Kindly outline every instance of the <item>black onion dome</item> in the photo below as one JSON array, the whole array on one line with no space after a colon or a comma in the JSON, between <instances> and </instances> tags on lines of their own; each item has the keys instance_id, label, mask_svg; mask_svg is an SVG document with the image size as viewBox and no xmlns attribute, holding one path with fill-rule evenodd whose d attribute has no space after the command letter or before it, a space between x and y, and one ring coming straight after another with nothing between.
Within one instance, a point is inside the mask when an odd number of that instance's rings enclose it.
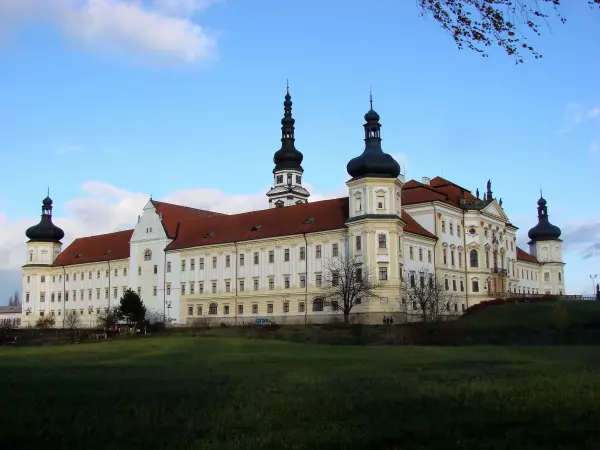
<instances>
[{"instance_id":1,"label":"black onion dome","mask_svg":"<svg viewBox=\"0 0 600 450\"><path fill-rule=\"evenodd\" d=\"M541 196L537 203L538 205L538 224L529 230L528 234L529 238L533 241L558 240L561 234L560 228L550 223L548 219L547 206L547 201Z\"/></svg>"},{"instance_id":2,"label":"black onion dome","mask_svg":"<svg viewBox=\"0 0 600 450\"><path fill-rule=\"evenodd\" d=\"M303 154L295 148L295 120L292 116L292 103L288 88L285 98L284 105L284 116L281 121L282 139L281 137L282 144L281 148L274 154L273 161L275 165L273 172L284 170L294 170L304 172L301 164L303 160Z\"/></svg>"},{"instance_id":3,"label":"black onion dome","mask_svg":"<svg viewBox=\"0 0 600 450\"><path fill-rule=\"evenodd\" d=\"M379 122L380 117L378 113L371 108L365 115L366 124L364 125L365 133L365 150L361 155L350 160L347 166L347 172L353 179L357 179L365 177L392 178L397 178L400 173L400 166L391 155L384 153L381 147L381 142L380 131L381 125Z\"/></svg>"},{"instance_id":4,"label":"black onion dome","mask_svg":"<svg viewBox=\"0 0 600 450\"><path fill-rule=\"evenodd\" d=\"M51 242L57 242L64 238L64 231L52 223L52 200L47 196L43 201L41 220L38 224L27 229L25 234L29 239L30 241Z\"/></svg>"}]
</instances>

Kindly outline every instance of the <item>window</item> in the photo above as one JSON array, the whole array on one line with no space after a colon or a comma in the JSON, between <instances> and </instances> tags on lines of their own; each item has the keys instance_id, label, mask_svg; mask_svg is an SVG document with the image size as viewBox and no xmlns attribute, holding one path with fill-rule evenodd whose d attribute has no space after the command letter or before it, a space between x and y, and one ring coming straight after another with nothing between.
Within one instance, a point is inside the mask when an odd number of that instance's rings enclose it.
<instances>
[{"instance_id":1,"label":"window","mask_svg":"<svg viewBox=\"0 0 600 450\"><path fill-rule=\"evenodd\" d=\"M203 310L203 309L202 305L197 305L197 314L198 316L202 316ZM189 315L191 315L190 313Z\"/></svg>"},{"instance_id":2,"label":"window","mask_svg":"<svg viewBox=\"0 0 600 450\"><path fill-rule=\"evenodd\" d=\"M462 268L462 253L460 252L458 252L458 264L459 268Z\"/></svg>"},{"instance_id":3,"label":"window","mask_svg":"<svg viewBox=\"0 0 600 450\"><path fill-rule=\"evenodd\" d=\"M139 295L141 298L141 287L138 287L137 290L138 297Z\"/></svg>"},{"instance_id":4,"label":"window","mask_svg":"<svg viewBox=\"0 0 600 450\"><path fill-rule=\"evenodd\" d=\"M457 285L456 280L453 279L452 281L453 291L457 291Z\"/></svg>"},{"instance_id":5,"label":"window","mask_svg":"<svg viewBox=\"0 0 600 450\"><path fill-rule=\"evenodd\" d=\"M461 230L461 226L459 225L457 225L457 236L460 236Z\"/></svg>"},{"instance_id":6,"label":"window","mask_svg":"<svg viewBox=\"0 0 600 450\"><path fill-rule=\"evenodd\" d=\"M170 273L171 271L171 262L167 262L167 273Z\"/></svg>"},{"instance_id":7,"label":"window","mask_svg":"<svg viewBox=\"0 0 600 450\"><path fill-rule=\"evenodd\" d=\"M379 279L382 280L387 280L388 278L387 271L387 267L380 267L379 270Z\"/></svg>"},{"instance_id":8,"label":"window","mask_svg":"<svg viewBox=\"0 0 600 450\"><path fill-rule=\"evenodd\" d=\"M254 252L254 264L257 265L259 264L259 254L258 252Z\"/></svg>"},{"instance_id":9,"label":"window","mask_svg":"<svg viewBox=\"0 0 600 450\"><path fill-rule=\"evenodd\" d=\"M317 311L318 312L323 311L324 306L323 301L321 298L316 298L313 302L313 311Z\"/></svg>"},{"instance_id":10,"label":"window","mask_svg":"<svg viewBox=\"0 0 600 450\"><path fill-rule=\"evenodd\" d=\"M209 305L209 315L215 315L217 314L217 310L218 308L217 303L214 303L214 302Z\"/></svg>"},{"instance_id":11,"label":"window","mask_svg":"<svg viewBox=\"0 0 600 450\"><path fill-rule=\"evenodd\" d=\"M202 294L204 293L204 284L203 282L199 282L199 293Z\"/></svg>"},{"instance_id":12,"label":"window","mask_svg":"<svg viewBox=\"0 0 600 450\"><path fill-rule=\"evenodd\" d=\"M332 244L332 256L334 257L338 257L338 244L336 243L334 244Z\"/></svg>"},{"instance_id":13,"label":"window","mask_svg":"<svg viewBox=\"0 0 600 450\"><path fill-rule=\"evenodd\" d=\"M432 261L432 254L431 250L428 250L428 262L431 263Z\"/></svg>"},{"instance_id":14,"label":"window","mask_svg":"<svg viewBox=\"0 0 600 450\"><path fill-rule=\"evenodd\" d=\"M322 285L322 276L321 274L317 274L316 277L316 286L319 287Z\"/></svg>"},{"instance_id":15,"label":"window","mask_svg":"<svg viewBox=\"0 0 600 450\"><path fill-rule=\"evenodd\" d=\"M454 250L451 250L450 255L451 253L451 265L454 266L455 264L455 255Z\"/></svg>"},{"instance_id":16,"label":"window","mask_svg":"<svg viewBox=\"0 0 600 450\"><path fill-rule=\"evenodd\" d=\"M464 281L462 280L460 280L460 291L463 292L464 292Z\"/></svg>"},{"instance_id":17,"label":"window","mask_svg":"<svg viewBox=\"0 0 600 450\"><path fill-rule=\"evenodd\" d=\"M238 314L242 315L243 313L243 304L239 304L238 307Z\"/></svg>"},{"instance_id":18,"label":"window","mask_svg":"<svg viewBox=\"0 0 600 450\"><path fill-rule=\"evenodd\" d=\"M230 292L230 281L226 281L225 284L225 290L226 292Z\"/></svg>"},{"instance_id":19,"label":"window","mask_svg":"<svg viewBox=\"0 0 600 450\"><path fill-rule=\"evenodd\" d=\"M447 265L447 249L443 249L443 264L446 265Z\"/></svg>"},{"instance_id":20,"label":"window","mask_svg":"<svg viewBox=\"0 0 600 450\"><path fill-rule=\"evenodd\" d=\"M283 311L284 313L288 313L289 311L289 302L284 302L283 305Z\"/></svg>"},{"instance_id":21,"label":"window","mask_svg":"<svg viewBox=\"0 0 600 450\"><path fill-rule=\"evenodd\" d=\"M153 269L155 270L153 270L154 274L157 274L158 270L158 266L156 265L155 264Z\"/></svg>"},{"instance_id":22,"label":"window","mask_svg":"<svg viewBox=\"0 0 600 450\"><path fill-rule=\"evenodd\" d=\"M418 252L419 256L419 261L423 261L423 249L419 248Z\"/></svg>"},{"instance_id":23,"label":"window","mask_svg":"<svg viewBox=\"0 0 600 450\"><path fill-rule=\"evenodd\" d=\"M550 280L550 273L548 272L544 272L544 280L545 282L549 282Z\"/></svg>"},{"instance_id":24,"label":"window","mask_svg":"<svg viewBox=\"0 0 600 450\"><path fill-rule=\"evenodd\" d=\"M274 278L269 278L269 290L273 290L274 288Z\"/></svg>"},{"instance_id":25,"label":"window","mask_svg":"<svg viewBox=\"0 0 600 450\"><path fill-rule=\"evenodd\" d=\"M195 270L195 260L193 257L190 261L190 270L193 271Z\"/></svg>"},{"instance_id":26,"label":"window","mask_svg":"<svg viewBox=\"0 0 600 450\"><path fill-rule=\"evenodd\" d=\"M259 281L258 279L254 279L253 282L253 287L254 291L258 291L259 289Z\"/></svg>"},{"instance_id":27,"label":"window","mask_svg":"<svg viewBox=\"0 0 600 450\"><path fill-rule=\"evenodd\" d=\"M65 274L65 281L68 282L69 280L69 274ZM28 283L29 281L29 276L28 278Z\"/></svg>"},{"instance_id":28,"label":"window","mask_svg":"<svg viewBox=\"0 0 600 450\"><path fill-rule=\"evenodd\" d=\"M336 311L338 311L339 307L338 301L331 301L331 310L335 312Z\"/></svg>"},{"instance_id":29,"label":"window","mask_svg":"<svg viewBox=\"0 0 600 450\"><path fill-rule=\"evenodd\" d=\"M477 279L473 279L472 282L472 291L475 292L479 292L479 284Z\"/></svg>"},{"instance_id":30,"label":"window","mask_svg":"<svg viewBox=\"0 0 600 450\"><path fill-rule=\"evenodd\" d=\"M300 278L300 286L301 288L305 288L306 286L306 277L305 275L301 275Z\"/></svg>"},{"instance_id":31,"label":"window","mask_svg":"<svg viewBox=\"0 0 600 450\"><path fill-rule=\"evenodd\" d=\"M213 294L217 292L217 282L212 282L211 289L211 291Z\"/></svg>"},{"instance_id":32,"label":"window","mask_svg":"<svg viewBox=\"0 0 600 450\"><path fill-rule=\"evenodd\" d=\"M215 269L217 268L217 257L212 257L212 268Z\"/></svg>"},{"instance_id":33,"label":"window","mask_svg":"<svg viewBox=\"0 0 600 450\"><path fill-rule=\"evenodd\" d=\"M32 262L33 260L33 252L34 251L30 250L29 255L29 261Z\"/></svg>"},{"instance_id":34,"label":"window","mask_svg":"<svg viewBox=\"0 0 600 450\"><path fill-rule=\"evenodd\" d=\"M91 281L92 277L92 271L89 271L88 279L90 279ZM53 280L54 282L54 279Z\"/></svg>"},{"instance_id":35,"label":"window","mask_svg":"<svg viewBox=\"0 0 600 450\"><path fill-rule=\"evenodd\" d=\"M453 235L454 233L453 227L453 223L449 223L449 227L450 235Z\"/></svg>"},{"instance_id":36,"label":"window","mask_svg":"<svg viewBox=\"0 0 600 450\"><path fill-rule=\"evenodd\" d=\"M226 255L225 264L226 267L230 267L230 263L231 259L230 255Z\"/></svg>"},{"instance_id":37,"label":"window","mask_svg":"<svg viewBox=\"0 0 600 450\"><path fill-rule=\"evenodd\" d=\"M470 251L470 266L473 267L478 267L478 254L477 250L474 249ZM477 292L479 291L475 291L473 292Z\"/></svg>"},{"instance_id":38,"label":"window","mask_svg":"<svg viewBox=\"0 0 600 450\"><path fill-rule=\"evenodd\" d=\"M252 307L252 313L254 314L258 314L258 304L253 304Z\"/></svg>"},{"instance_id":39,"label":"window","mask_svg":"<svg viewBox=\"0 0 600 450\"><path fill-rule=\"evenodd\" d=\"M61 302L62 297L62 293L59 292L58 295L58 302ZM29 302L29 293L27 293L27 302ZM67 294L65 292L65 299L67 298Z\"/></svg>"},{"instance_id":40,"label":"window","mask_svg":"<svg viewBox=\"0 0 600 450\"><path fill-rule=\"evenodd\" d=\"M321 258L321 249L322 251L321 245L316 245L315 250L315 258Z\"/></svg>"},{"instance_id":41,"label":"window","mask_svg":"<svg viewBox=\"0 0 600 450\"><path fill-rule=\"evenodd\" d=\"M42 292L40 295L40 302L45 302L45 293Z\"/></svg>"},{"instance_id":42,"label":"window","mask_svg":"<svg viewBox=\"0 0 600 450\"><path fill-rule=\"evenodd\" d=\"M239 283L239 289L240 291L244 291L244 280L240 280Z\"/></svg>"},{"instance_id":43,"label":"window","mask_svg":"<svg viewBox=\"0 0 600 450\"><path fill-rule=\"evenodd\" d=\"M446 222L444 221L442 221L442 232L445 233L446 233Z\"/></svg>"},{"instance_id":44,"label":"window","mask_svg":"<svg viewBox=\"0 0 600 450\"><path fill-rule=\"evenodd\" d=\"M244 266L245 256L244 254L240 254L239 257L239 264L240 266Z\"/></svg>"},{"instance_id":45,"label":"window","mask_svg":"<svg viewBox=\"0 0 600 450\"><path fill-rule=\"evenodd\" d=\"M228 315L230 313L230 309L229 305L224 305L223 309L223 313L226 315Z\"/></svg>"},{"instance_id":46,"label":"window","mask_svg":"<svg viewBox=\"0 0 600 450\"><path fill-rule=\"evenodd\" d=\"M299 302L298 307L298 312L304 312L305 310L305 303L303 302Z\"/></svg>"},{"instance_id":47,"label":"window","mask_svg":"<svg viewBox=\"0 0 600 450\"><path fill-rule=\"evenodd\" d=\"M377 198L377 209L385 209L385 196L381 195L378 195Z\"/></svg>"},{"instance_id":48,"label":"window","mask_svg":"<svg viewBox=\"0 0 600 450\"><path fill-rule=\"evenodd\" d=\"M167 295L170 295L171 293L171 284L169 283L167 283L166 290Z\"/></svg>"},{"instance_id":49,"label":"window","mask_svg":"<svg viewBox=\"0 0 600 450\"><path fill-rule=\"evenodd\" d=\"M276 178L276 184L282 184L283 182L283 175L277 175Z\"/></svg>"},{"instance_id":50,"label":"window","mask_svg":"<svg viewBox=\"0 0 600 450\"><path fill-rule=\"evenodd\" d=\"M186 294L185 283L181 283L181 295L185 295Z\"/></svg>"},{"instance_id":51,"label":"window","mask_svg":"<svg viewBox=\"0 0 600 450\"><path fill-rule=\"evenodd\" d=\"M72 292L73 296L73 301L75 302L77 298L76 291L74 291Z\"/></svg>"},{"instance_id":52,"label":"window","mask_svg":"<svg viewBox=\"0 0 600 450\"><path fill-rule=\"evenodd\" d=\"M296 184L300 184L301 182L301 177L300 175L296 175Z\"/></svg>"},{"instance_id":53,"label":"window","mask_svg":"<svg viewBox=\"0 0 600 450\"><path fill-rule=\"evenodd\" d=\"M142 269L141 266L138 266L138 275L139 277L142 273Z\"/></svg>"},{"instance_id":54,"label":"window","mask_svg":"<svg viewBox=\"0 0 600 450\"><path fill-rule=\"evenodd\" d=\"M186 269L186 262L187 261L183 260L181 262L181 271L185 271Z\"/></svg>"},{"instance_id":55,"label":"window","mask_svg":"<svg viewBox=\"0 0 600 450\"><path fill-rule=\"evenodd\" d=\"M381 249L385 249L387 248L387 244L386 235L384 234L379 234L378 237L378 248Z\"/></svg>"},{"instance_id":56,"label":"window","mask_svg":"<svg viewBox=\"0 0 600 450\"><path fill-rule=\"evenodd\" d=\"M127 267L123 268L123 276L127 276L127 268L125 268Z\"/></svg>"},{"instance_id":57,"label":"window","mask_svg":"<svg viewBox=\"0 0 600 450\"><path fill-rule=\"evenodd\" d=\"M562 282L562 276L560 272L557 273L558 279L559 280L557 281Z\"/></svg>"},{"instance_id":58,"label":"window","mask_svg":"<svg viewBox=\"0 0 600 450\"><path fill-rule=\"evenodd\" d=\"M358 212L362 211L362 201L361 196L357 196L355 201L356 211Z\"/></svg>"},{"instance_id":59,"label":"window","mask_svg":"<svg viewBox=\"0 0 600 450\"><path fill-rule=\"evenodd\" d=\"M488 268L490 267L489 252L489 250L486 250L485 253L485 267Z\"/></svg>"},{"instance_id":60,"label":"window","mask_svg":"<svg viewBox=\"0 0 600 450\"><path fill-rule=\"evenodd\" d=\"M144 253L144 260L146 261L150 261L152 256L152 253L150 249L146 249Z\"/></svg>"},{"instance_id":61,"label":"window","mask_svg":"<svg viewBox=\"0 0 600 450\"><path fill-rule=\"evenodd\" d=\"M411 273L410 276L410 284L411 288L415 288L416 286L415 278L415 274L413 273Z\"/></svg>"},{"instance_id":62,"label":"window","mask_svg":"<svg viewBox=\"0 0 600 450\"><path fill-rule=\"evenodd\" d=\"M270 250L269 253L269 263L274 263L274 250Z\"/></svg>"},{"instance_id":63,"label":"window","mask_svg":"<svg viewBox=\"0 0 600 450\"><path fill-rule=\"evenodd\" d=\"M267 305L267 313L272 314L273 312L273 305L274 304L270 303L268 304Z\"/></svg>"},{"instance_id":64,"label":"window","mask_svg":"<svg viewBox=\"0 0 600 450\"><path fill-rule=\"evenodd\" d=\"M360 235L355 237L355 247L357 251L360 251L362 248L362 244L361 237Z\"/></svg>"},{"instance_id":65,"label":"window","mask_svg":"<svg viewBox=\"0 0 600 450\"><path fill-rule=\"evenodd\" d=\"M339 283L339 274L337 271L333 271L335 272L332 272L332 279L331 283L333 286L337 286Z\"/></svg>"},{"instance_id":66,"label":"window","mask_svg":"<svg viewBox=\"0 0 600 450\"><path fill-rule=\"evenodd\" d=\"M300 246L300 260L305 260L306 258L306 249L303 245L301 248Z\"/></svg>"},{"instance_id":67,"label":"window","mask_svg":"<svg viewBox=\"0 0 600 450\"><path fill-rule=\"evenodd\" d=\"M362 279L362 268L356 268L355 273L355 279L360 282Z\"/></svg>"},{"instance_id":68,"label":"window","mask_svg":"<svg viewBox=\"0 0 600 450\"><path fill-rule=\"evenodd\" d=\"M118 296L118 288L114 287L116 288L113 288L113 298L117 298Z\"/></svg>"},{"instance_id":69,"label":"window","mask_svg":"<svg viewBox=\"0 0 600 450\"><path fill-rule=\"evenodd\" d=\"M188 306L188 316L192 316L193 314L193 306Z\"/></svg>"},{"instance_id":70,"label":"window","mask_svg":"<svg viewBox=\"0 0 600 450\"><path fill-rule=\"evenodd\" d=\"M409 249L409 257L412 261L414 258L414 250L412 246L410 246Z\"/></svg>"},{"instance_id":71,"label":"window","mask_svg":"<svg viewBox=\"0 0 600 450\"><path fill-rule=\"evenodd\" d=\"M361 298L359 297L355 299L355 305L360 305L362 302Z\"/></svg>"},{"instance_id":72,"label":"window","mask_svg":"<svg viewBox=\"0 0 600 450\"><path fill-rule=\"evenodd\" d=\"M155 285L153 288L153 296L157 296L157 288Z\"/></svg>"},{"instance_id":73,"label":"window","mask_svg":"<svg viewBox=\"0 0 600 450\"><path fill-rule=\"evenodd\" d=\"M286 262L290 260L290 251L289 249L285 249L284 252L284 261L286 261Z\"/></svg>"},{"instance_id":74,"label":"window","mask_svg":"<svg viewBox=\"0 0 600 450\"><path fill-rule=\"evenodd\" d=\"M199 258L199 269L202 270L205 268L204 265L204 258Z\"/></svg>"},{"instance_id":75,"label":"window","mask_svg":"<svg viewBox=\"0 0 600 450\"><path fill-rule=\"evenodd\" d=\"M287 275L284 279L284 287L287 289L291 288L290 287L290 277L288 276Z\"/></svg>"}]
</instances>

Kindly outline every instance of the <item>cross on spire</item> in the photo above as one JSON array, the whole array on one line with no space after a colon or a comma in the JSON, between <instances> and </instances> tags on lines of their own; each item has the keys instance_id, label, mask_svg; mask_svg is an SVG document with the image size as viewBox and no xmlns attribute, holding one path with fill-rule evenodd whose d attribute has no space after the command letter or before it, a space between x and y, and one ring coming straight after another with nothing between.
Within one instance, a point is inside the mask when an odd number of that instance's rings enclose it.
<instances>
[{"instance_id":1,"label":"cross on spire","mask_svg":"<svg viewBox=\"0 0 600 450\"><path fill-rule=\"evenodd\" d=\"M371 110L373 109L373 105L372 90L370 85L370 108Z\"/></svg>"}]
</instances>

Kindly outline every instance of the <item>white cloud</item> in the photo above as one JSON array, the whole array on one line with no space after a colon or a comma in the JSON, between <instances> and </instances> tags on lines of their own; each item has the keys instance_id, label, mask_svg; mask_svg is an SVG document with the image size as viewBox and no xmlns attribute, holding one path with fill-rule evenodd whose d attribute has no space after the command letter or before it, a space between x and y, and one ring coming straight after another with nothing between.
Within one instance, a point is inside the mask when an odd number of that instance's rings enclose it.
<instances>
[{"instance_id":1,"label":"white cloud","mask_svg":"<svg viewBox=\"0 0 600 450\"><path fill-rule=\"evenodd\" d=\"M600 106L594 106L589 109L578 103L572 103L567 105L566 105L560 127L559 126L558 133L562 134L570 133L573 129L587 121L600 118Z\"/></svg>"},{"instance_id":2,"label":"white cloud","mask_svg":"<svg viewBox=\"0 0 600 450\"><path fill-rule=\"evenodd\" d=\"M54 153L57 155L61 155L71 153L82 152L83 150L84 149L80 146L76 145L60 145L55 149Z\"/></svg>"},{"instance_id":3,"label":"white cloud","mask_svg":"<svg viewBox=\"0 0 600 450\"><path fill-rule=\"evenodd\" d=\"M137 0L0 0L0 25L17 26L26 22L41 21L48 23L58 28L66 35L73 38L78 42L95 48L131 55L155 56L186 63L206 60L214 57L217 43L215 37L206 32L200 25L190 19L189 14L208 7L217 1L205 0L158 0L150 3Z\"/></svg>"},{"instance_id":4,"label":"white cloud","mask_svg":"<svg viewBox=\"0 0 600 450\"><path fill-rule=\"evenodd\" d=\"M597 141L592 142L589 149L590 153L597 153L600 148L600 141L597 140Z\"/></svg>"},{"instance_id":5,"label":"white cloud","mask_svg":"<svg viewBox=\"0 0 600 450\"><path fill-rule=\"evenodd\" d=\"M65 231L64 248L75 238L133 228L137 218L148 199L148 194L128 191L100 181L89 181L82 186L85 196L65 201L67 213L63 216L54 216L52 221ZM201 188L176 191L170 193L159 200L225 213L233 213L264 209L268 206L266 194L268 186L257 193L233 195L228 194L218 189ZM39 222L39 216L11 221L7 215L0 210L0 270L17 270L25 261L25 229ZM345 185L328 193L317 193L314 187L305 183L305 186L312 194L309 200L314 201L345 196L347 191ZM55 205L63 201L55 198Z\"/></svg>"}]
</instances>

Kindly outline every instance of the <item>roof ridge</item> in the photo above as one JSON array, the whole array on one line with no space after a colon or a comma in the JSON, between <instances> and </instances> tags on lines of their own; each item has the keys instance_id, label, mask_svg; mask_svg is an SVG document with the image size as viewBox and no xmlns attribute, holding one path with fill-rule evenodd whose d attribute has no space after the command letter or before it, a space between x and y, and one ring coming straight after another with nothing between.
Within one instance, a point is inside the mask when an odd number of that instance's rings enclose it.
<instances>
[{"instance_id":1,"label":"roof ridge","mask_svg":"<svg viewBox=\"0 0 600 450\"><path fill-rule=\"evenodd\" d=\"M206 213L211 213L219 215L227 215L226 213L222 213L205 209L197 208L189 206L168 202L156 200L151 200L151 201L155 207L159 204L167 205L190 210L195 211Z\"/></svg>"}]
</instances>

